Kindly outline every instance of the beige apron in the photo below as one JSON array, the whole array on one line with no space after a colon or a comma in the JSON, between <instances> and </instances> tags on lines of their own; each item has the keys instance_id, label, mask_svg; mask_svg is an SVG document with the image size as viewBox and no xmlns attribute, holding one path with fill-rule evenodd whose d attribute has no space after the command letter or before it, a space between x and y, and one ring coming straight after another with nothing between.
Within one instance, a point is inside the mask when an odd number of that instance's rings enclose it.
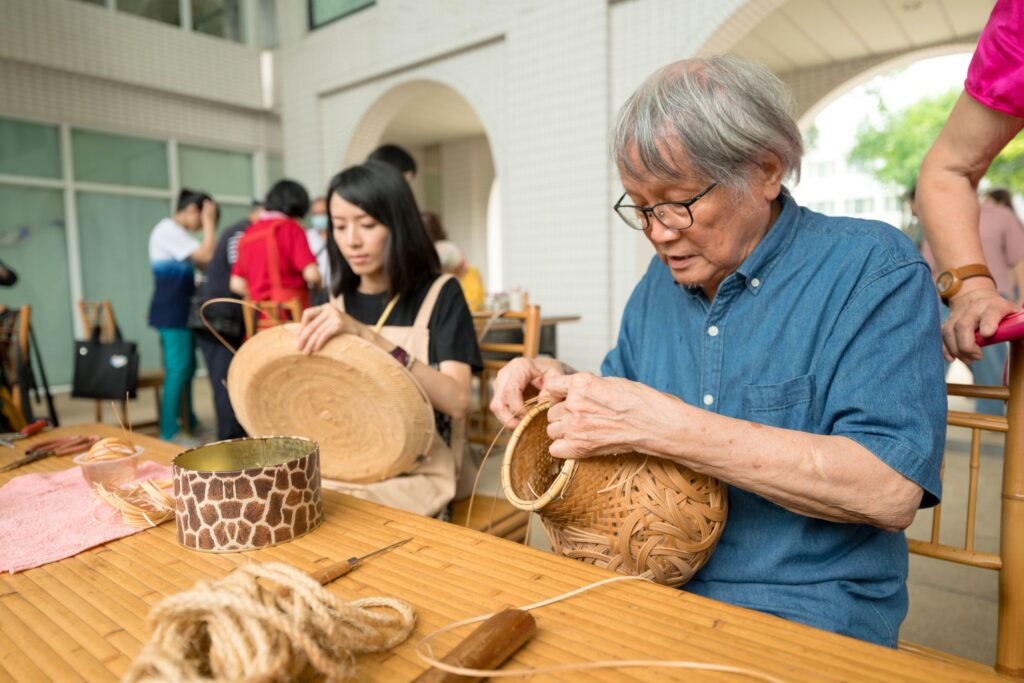
<instances>
[{"instance_id":1,"label":"beige apron","mask_svg":"<svg viewBox=\"0 0 1024 683\"><path fill-rule=\"evenodd\" d=\"M465 430L464 420L452 420L451 448L435 433L430 450L410 473L379 482L360 484L328 479L321 481L324 487L374 502L428 516L435 516L442 512L456 494L457 473L461 469ZM441 288L452 276L443 274L434 282L423 301L412 326L382 326L377 330L383 337L403 348L418 361L425 364L429 363L429 321ZM331 303L345 313L343 297L332 297Z\"/></svg>"}]
</instances>

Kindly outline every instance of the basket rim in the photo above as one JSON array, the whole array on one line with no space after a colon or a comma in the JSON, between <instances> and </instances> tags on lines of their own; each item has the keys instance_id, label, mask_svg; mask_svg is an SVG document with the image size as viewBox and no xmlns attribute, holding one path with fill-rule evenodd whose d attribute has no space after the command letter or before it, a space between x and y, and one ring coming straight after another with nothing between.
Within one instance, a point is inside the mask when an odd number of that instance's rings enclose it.
<instances>
[{"instance_id":1,"label":"basket rim","mask_svg":"<svg viewBox=\"0 0 1024 683\"><path fill-rule=\"evenodd\" d=\"M560 471L552 483L540 496L532 500L523 499L516 494L511 481L511 464L516 448L523 433L532 420L549 409L553 404L549 401L543 401L533 405L515 429L506 446L503 456L501 472L501 478L504 495L509 502L519 510L534 512L540 510L553 501L561 496L578 465L578 459L565 459Z\"/></svg>"}]
</instances>

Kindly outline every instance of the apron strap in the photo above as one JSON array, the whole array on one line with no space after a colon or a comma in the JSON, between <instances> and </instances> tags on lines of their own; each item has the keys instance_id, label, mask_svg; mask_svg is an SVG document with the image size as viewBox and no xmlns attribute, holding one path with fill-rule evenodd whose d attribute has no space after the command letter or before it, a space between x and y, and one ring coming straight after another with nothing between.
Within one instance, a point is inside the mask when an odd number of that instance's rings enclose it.
<instances>
[{"instance_id":1,"label":"apron strap","mask_svg":"<svg viewBox=\"0 0 1024 683\"><path fill-rule=\"evenodd\" d=\"M427 329L429 325L429 321L441 289L450 279L454 279L452 274L441 274L434 282L429 290L420 307L413 325L414 328Z\"/></svg>"}]
</instances>

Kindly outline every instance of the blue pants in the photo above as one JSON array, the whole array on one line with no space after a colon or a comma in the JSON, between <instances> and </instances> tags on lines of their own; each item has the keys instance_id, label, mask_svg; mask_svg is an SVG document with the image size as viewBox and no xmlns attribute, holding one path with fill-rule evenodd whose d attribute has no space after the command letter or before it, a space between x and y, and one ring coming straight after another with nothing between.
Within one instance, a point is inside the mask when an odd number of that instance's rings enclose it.
<instances>
[{"instance_id":1,"label":"blue pants","mask_svg":"<svg viewBox=\"0 0 1024 683\"><path fill-rule=\"evenodd\" d=\"M209 375L217 418L217 439L222 440L245 437L246 433L243 427L237 422L225 384L229 366L234 354L210 335L199 331L195 336L196 343L204 357ZM242 343L242 339L228 339L229 343L237 347Z\"/></svg>"},{"instance_id":2,"label":"blue pants","mask_svg":"<svg viewBox=\"0 0 1024 683\"><path fill-rule=\"evenodd\" d=\"M192 430L196 425L196 419L192 411L192 402L191 387L196 368L193 337L191 330L184 328L158 328L162 352L163 367L165 372L160 419L160 439L167 440L173 438L183 426ZM187 400L189 420L189 425L179 425L179 419L183 397Z\"/></svg>"}]
</instances>

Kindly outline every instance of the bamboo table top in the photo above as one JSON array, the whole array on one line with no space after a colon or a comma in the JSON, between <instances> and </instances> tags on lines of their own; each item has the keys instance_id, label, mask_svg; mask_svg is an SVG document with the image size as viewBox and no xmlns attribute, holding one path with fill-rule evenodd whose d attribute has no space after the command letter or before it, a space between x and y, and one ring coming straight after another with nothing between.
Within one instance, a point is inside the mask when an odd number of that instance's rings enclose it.
<instances>
[{"instance_id":1,"label":"bamboo table top","mask_svg":"<svg viewBox=\"0 0 1024 683\"><path fill-rule=\"evenodd\" d=\"M189 551L177 545L173 522L149 529L61 561L13 575L0 575L0 680L116 680L149 637L146 614L164 596L191 588L198 579L222 577L243 562L280 560L307 571L410 537L414 539L399 549L373 559L328 587L344 599L383 595L404 599L414 605L419 621L411 638L390 653L359 656L360 680L409 681L426 668L413 652L419 638L455 620L541 600L613 575L605 571L467 529L383 507L324 490L325 522L318 530L286 544L250 553L216 555ZM747 667L789 681L885 681L1006 680L977 670L887 649L649 583L623 581L535 611L539 632L504 668L521 668L616 658L694 660ZM737 675L652 669L611 669L535 677L539 680L706 680L741 681ZM136 441L147 449L145 457L167 464L180 448L137 434ZM19 474L59 470L70 465L69 458L50 458L0 476L0 486ZM70 433L118 434L119 430L107 424L57 429L34 440ZM468 633L468 629L436 639L440 654ZM16 450L0 449L0 467L34 441L25 439Z\"/></svg>"}]
</instances>

